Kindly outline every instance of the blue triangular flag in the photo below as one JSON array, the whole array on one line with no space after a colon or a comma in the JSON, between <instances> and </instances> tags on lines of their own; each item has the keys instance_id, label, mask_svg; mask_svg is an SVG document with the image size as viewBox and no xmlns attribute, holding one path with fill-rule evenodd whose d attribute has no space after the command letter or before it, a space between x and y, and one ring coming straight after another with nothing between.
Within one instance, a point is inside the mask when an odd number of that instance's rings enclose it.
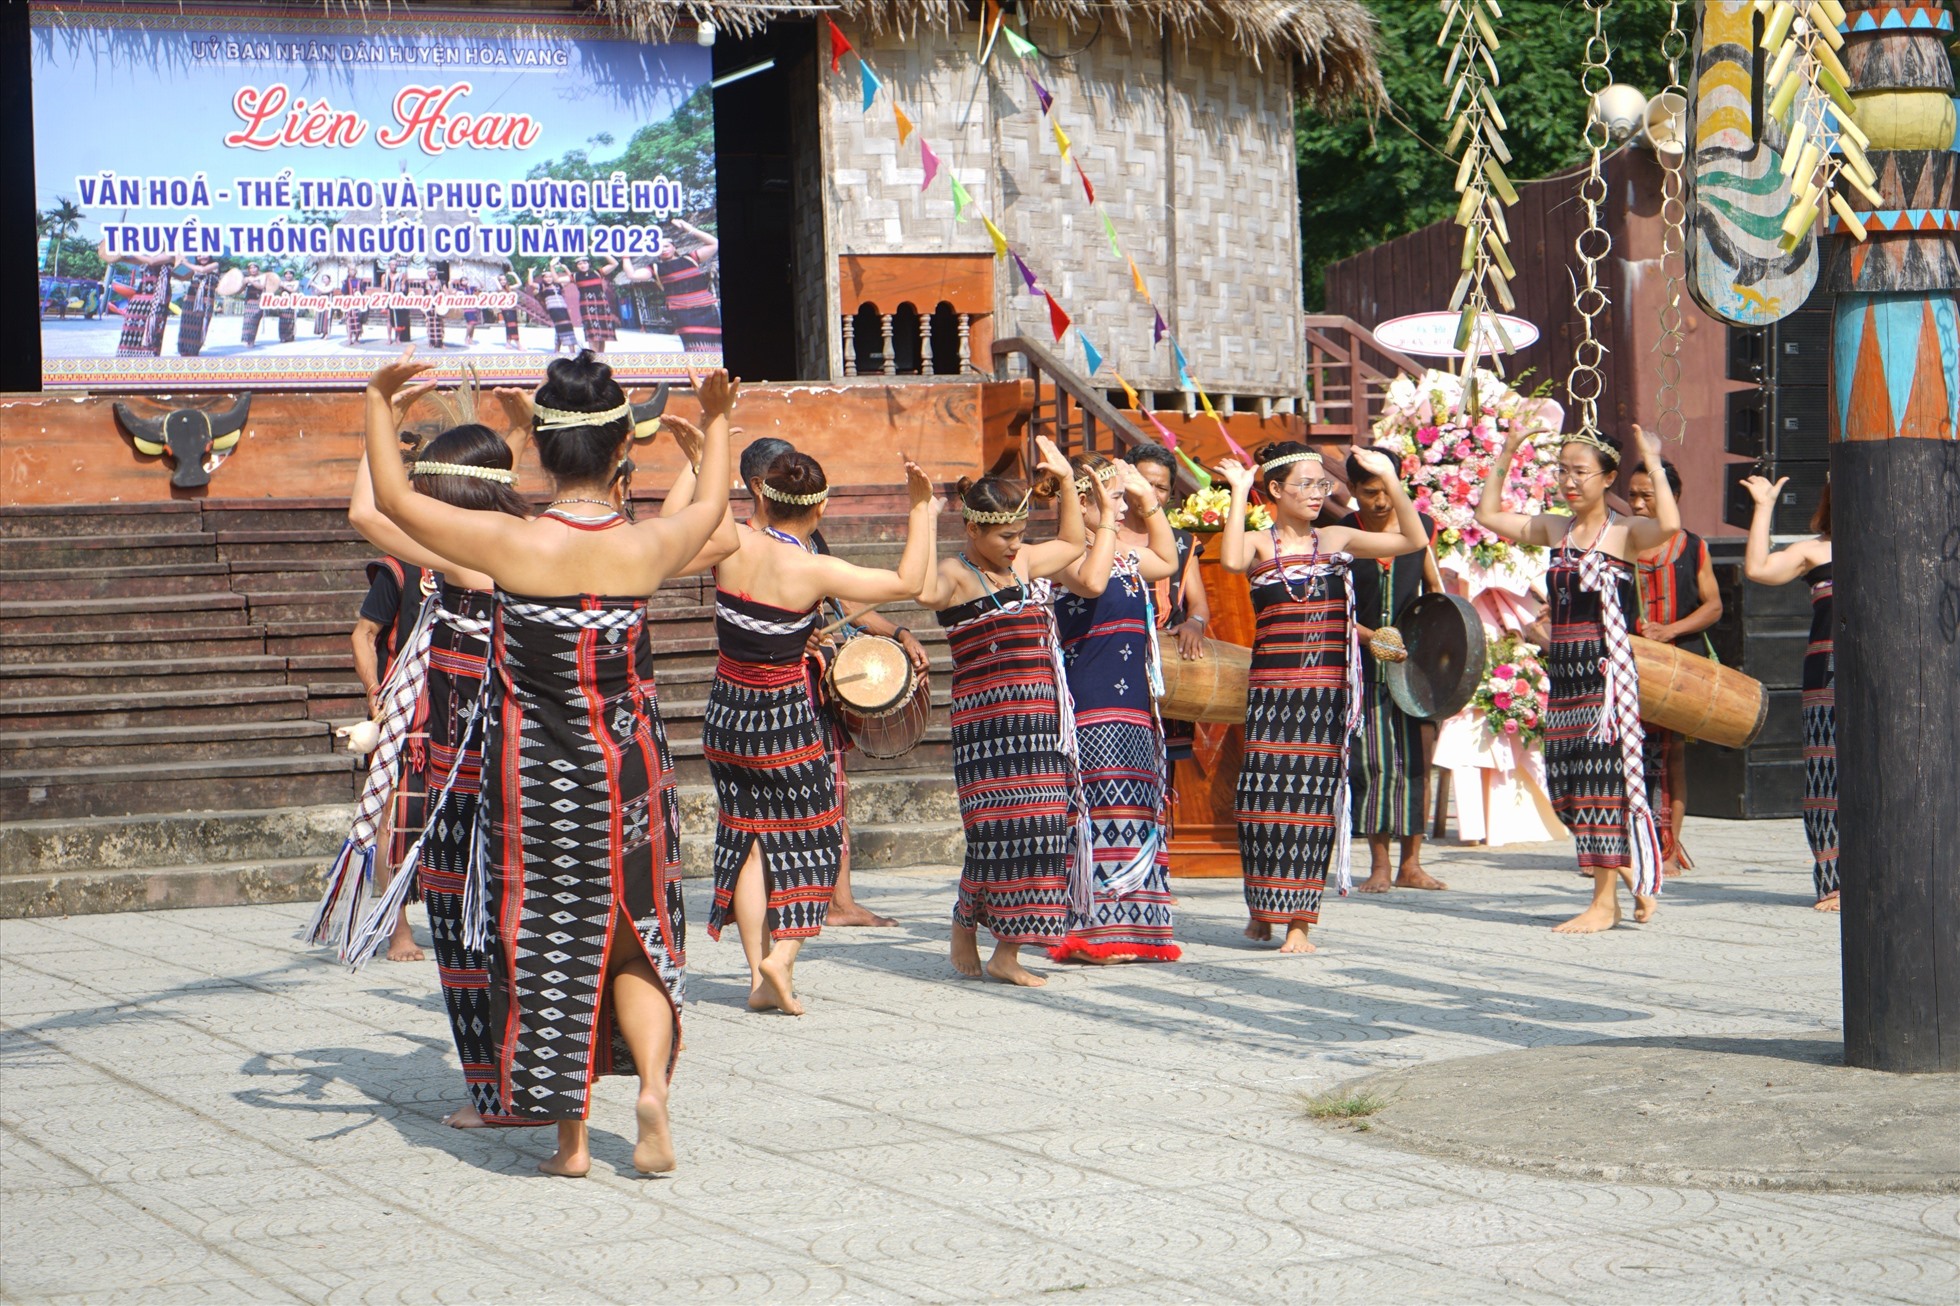
<instances>
[{"instance_id":1,"label":"blue triangular flag","mask_svg":"<svg viewBox=\"0 0 1960 1306\"><path fill-rule=\"evenodd\" d=\"M1096 349L1083 331L1077 327L1077 334L1083 348L1087 365L1086 372L1091 376L1101 368L1103 357Z\"/></svg>"},{"instance_id":2,"label":"blue triangular flag","mask_svg":"<svg viewBox=\"0 0 1960 1306\"><path fill-rule=\"evenodd\" d=\"M1192 383L1188 374L1186 359L1174 338L1171 343L1177 369L1180 385L1187 389L1192 387Z\"/></svg>"},{"instance_id":3,"label":"blue triangular flag","mask_svg":"<svg viewBox=\"0 0 1960 1306\"><path fill-rule=\"evenodd\" d=\"M863 111L868 112L871 108L881 85L880 80L861 57L859 61L863 99Z\"/></svg>"}]
</instances>

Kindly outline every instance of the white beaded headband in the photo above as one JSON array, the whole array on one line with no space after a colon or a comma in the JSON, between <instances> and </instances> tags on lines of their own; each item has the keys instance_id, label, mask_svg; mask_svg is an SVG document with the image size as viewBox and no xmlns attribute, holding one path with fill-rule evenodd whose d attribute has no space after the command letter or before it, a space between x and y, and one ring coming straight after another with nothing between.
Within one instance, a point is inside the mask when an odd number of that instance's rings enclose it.
<instances>
[{"instance_id":1,"label":"white beaded headband","mask_svg":"<svg viewBox=\"0 0 1960 1306\"><path fill-rule=\"evenodd\" d=\"M1617 466L1621 457L1621 451L1596 436L1582 430L1565 436L1561 439L1561 447L1566 444L1581 444L1592 448L1603 454L1612 465Z\"/></svg>"},{"instance_id":2,"label":"white beaded headband","mask_svg":"<svg viewBox=\"0 0 1960 1306\"><path fill-rule=\"evenodd\" d=\"M1029 514L1029 504L1032 493L1031 489L1014 509L1001 511L982 511L962 503L962 514L965 520L974 524L989 525L1009 524L1026 519Z\"/></svg>"},{"instance_id":3,"label":"white beaded headband","mask_svg":"<svg viewBox=\"0 0 1960 1306\"><path fill-rule=\"evenodd\" d=\"M775 489L765 481L760 483L760 489L763 496L775 502L787 505L806 507L824 502L828 496L828 488L807 494L791 494Z\"/></svg>"},{"instance_id":4,"label":"white beaded headband","mask_svg":"<svg viewBox=\"0 0 1960 1306\"><path fill-rule=\"evenodd\" d=\"M623 402L614 408L597 412L584 412L569 410L562 410L534 404L535 429L539 431L566 429L589 426L602 426L623 418L630 418L633 412L631 402Z\"/></svg>"},{"instance_id":5,"label":"white beaded headband","mask_svg":"<svg viewBox=\"0 0 1960 1306\"><path fill-rule=\"evenodd\" d=\"M507 486L516 484L516 472L504 469L440 462L416 461L410 469L412 476L459 476L491 481Z\"/></svg>"},{"instance_id":6,"label":"white beaded headband","mask_svg":"<svg viewBox=\"0 0 1960 1306\"><path fill-rule=\"evenodd\" d=\"M1118 465L1112 463L1099 469L1094 474L1096 479L1106 486L1117 475ZM1074 487L1079 495L1086 495L1090 488L1090 479L1088 475L1077 476L1074 482Z\"/></svg>"},{"instance_id":7,"label":"white beaded headband","mask_svg":"<svg viewBox=\"0 0 1960 1306\"><path fill-rule=\"evenodd\" d=\"M1260 465L1260 473L1269 476L1276 470L1301 461L1310 461L1325 462L1320 453L1312 451L1304 451L1279 456Z\"/></svg>"}]
</instances>

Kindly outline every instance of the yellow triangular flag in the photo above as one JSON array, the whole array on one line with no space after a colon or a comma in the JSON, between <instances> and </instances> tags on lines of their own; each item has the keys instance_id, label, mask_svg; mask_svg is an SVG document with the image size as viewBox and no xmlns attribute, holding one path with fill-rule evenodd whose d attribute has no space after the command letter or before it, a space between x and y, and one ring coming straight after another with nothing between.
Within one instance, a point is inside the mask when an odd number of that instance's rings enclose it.
<instances>
[{"instance_id":1,"label":"yellow triangular flag","mask_svg":"<svg viewBox=\"0 0 1960 1306\"><path fill-rule=\"evenodd\" d=\"M1135 411L1141 411L1141 405L1138 393L1127 380L1118 374L1117 378L1127 398L1130 408Z\"/></svg>"},{"instance_id":2,"label":"yellow triangular flag","mask_svg":"<svg viewBox=\"0 0 1960 1306\"><path fill-rule=\"evenodd\" d=\"M899 133L899 142L901 146L905 144L907 139L914 128L913 122L895 102L893 108L897 129Z\"/></svg>"},{"instance_id":3,"label":"yellow triangular flag","mask_svg":"<svg viewBox=\"0 0 1960 1306\"><path fill-rule=\"evenodd\" d=\"M1133 283L1139 295L1149 302L1150 298L1148 290L1133 257L1128 260L1133 279Z\"/></svg>"},{"instance_id":4,"label":"yellow triangular flag","mask_svg":"<svg viewBox=\"0 0 1960 1306\"><path fill-rule=\"evenodd\" d=\"M1059 122L1051 120L1052 131L1061 154L1064 158L1068 158L1070 147L1070 140L1060 127Z\"/></svg>"},{"instance_id":5,"label":"yellow triangular flag","mask_svg":"<svg viewBox=\"0 0 1960 1306\"><path fill-rule=\"evenodd\" d=\"M1201 388L1198 394L1202 405L1208 417L1215 422L1220 421L1219 417L1207 395Z\"/></svg>"},{"instance_id":6,"label":"yellow triangular flag","mask_svg":"<svg viewBox=\"0 0 1960 1306\"><path fill-rule=\"evenodd\" d=\"M993 243L996 257L1005 258L1008 253L1008 246L1004 235L990 219L983 214L982 220L987 232Z\"/></svg>"}]
</instances>

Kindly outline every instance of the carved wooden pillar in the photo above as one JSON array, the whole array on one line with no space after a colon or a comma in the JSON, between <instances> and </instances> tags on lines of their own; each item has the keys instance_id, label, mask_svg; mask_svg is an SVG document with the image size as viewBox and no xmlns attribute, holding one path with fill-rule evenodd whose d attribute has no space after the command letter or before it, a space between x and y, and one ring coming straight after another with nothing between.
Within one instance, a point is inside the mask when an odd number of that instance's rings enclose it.
<instances>
[{"instance_id":1,"label":"carved wooden pillar","mask_svg":"<svg viewBox=\"0 0 1960 1306\"><path fill-rule=\"evenodd\" d=\"M959 375L968 376L977 374L978 370L973 363L971 355L971 317L969 313L962 312L957 315L958 333Z\"/></svg>"},{"instance_id":2,"label":"carved wooden pillar","mask_svg":"<svg viewBox=\"0 0 1960 1306\"><path fill-rule=\"evenodd\" d=\"M844 314L842 321L843 376L854 377L858 374L855 334L855 314Z\"/></svg>"},{"instance_id":3,"label":"carved wooden pillar","mask_svg":"<svg viewBox=\"0 0 1960 1306\"><path fill-rule=\"evenodd\" d=\"M886 375L896 375L896 366L894 340L894 322L892 313L880 314L882 342L882 372Z\"/></svg>"},{"instance_id":4,"label":"carved wooden pillar","mask_svg":"<svg viewBox=\"0 0 1960 1306\"><path fill-rule=\"evenodd\" d=\"M1952 31L1942 0L1856 0L1848 8L1843 54L1883 203L1874 210L1849 187L1843 193L1870 233L1860 244L1839 223L1826 288L1835 292L1832 362L1833 607L1844 1034L1847 1064L1890 1071L1960 1071L1960 805L1953 800L1960 757L1960 399L1960 258L1951 218L1957 208L1953 76L1944 46Z\"/></svg>"},{"instance_id":5,"label":"carved wooden pillar","mask_svg":"<svg viewBox=\"0 0 1960 1306\"><path fill-rule=\"evenodd\" d=\"M921 313L919 317L919 375L926 376L932 375L936 370L932 349L932 314Z\"/></svg>"}]
</instances>

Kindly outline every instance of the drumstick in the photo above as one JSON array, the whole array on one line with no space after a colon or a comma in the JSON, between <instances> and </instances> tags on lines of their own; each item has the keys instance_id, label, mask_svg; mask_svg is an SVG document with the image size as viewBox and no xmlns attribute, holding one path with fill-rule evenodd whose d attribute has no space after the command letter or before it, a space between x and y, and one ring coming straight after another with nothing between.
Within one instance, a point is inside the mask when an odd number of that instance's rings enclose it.
<instances>
[{"instance_id":1,"label":"drumstick","mask_svg":"<svg viewBox=\"0 0 1960 1306\"><path fill-rule=\"evenodd\" d=\"M880 607L883 603L872 603L861 608L855 612L850 613L818 631L816 636L821 639L829 636L844 626L855 624L858 619L870 613Z\"/></svg>"}]
</instances>

